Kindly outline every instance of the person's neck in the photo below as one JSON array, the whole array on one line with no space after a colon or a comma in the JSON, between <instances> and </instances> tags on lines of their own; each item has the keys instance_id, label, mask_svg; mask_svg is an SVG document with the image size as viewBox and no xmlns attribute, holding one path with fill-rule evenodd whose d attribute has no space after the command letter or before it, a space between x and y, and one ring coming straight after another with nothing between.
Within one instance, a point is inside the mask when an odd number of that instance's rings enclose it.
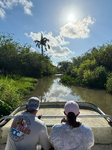
<instances>
[{"instance_id":1,"label":"person's neck","mask_svg":"<svg viewBox=\"0 0 112 150\"><path fill-rule=\"evenodd\" d=\"M71 127L75 128L78 127L83 123L79 122L76 121L74 124L75 125ZM71 125L68 121L67 119L66 124L70 126L71 126Z\"/></svg>"},{"instance_id":2,"label":"person's neck","mask_svg":"<svg viewBox=\"0 0 112 150\"><path fill-rule=\"evenodd\" d=\"M32 114L36 115L37 111L38 110L32 111L28 111L28 110L26 111Z\"/></svg>"}]
</instances>

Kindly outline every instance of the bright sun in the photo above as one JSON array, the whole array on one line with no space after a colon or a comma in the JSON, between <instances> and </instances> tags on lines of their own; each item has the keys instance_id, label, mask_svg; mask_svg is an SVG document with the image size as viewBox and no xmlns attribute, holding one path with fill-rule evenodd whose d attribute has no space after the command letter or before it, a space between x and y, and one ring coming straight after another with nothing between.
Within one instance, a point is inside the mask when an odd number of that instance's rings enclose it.
<instances>
[{"instance_id":1,"label":"bright sun","mask_svg":"<svg viewBox=\"0 0 112 150\"><path fill-rule=\"evenodd\" d=\"M72 14L71 13L68 17L69 22L70 21L73 21L74 19L74 15Z\"/></svg>"}]
</instances>

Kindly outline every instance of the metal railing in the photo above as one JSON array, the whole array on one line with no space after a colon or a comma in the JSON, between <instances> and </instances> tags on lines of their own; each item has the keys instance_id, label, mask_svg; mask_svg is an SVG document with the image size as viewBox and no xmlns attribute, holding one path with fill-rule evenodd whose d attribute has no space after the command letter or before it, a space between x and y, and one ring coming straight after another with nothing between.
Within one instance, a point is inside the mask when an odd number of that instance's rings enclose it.
<instances>
[{"instance_id":1,"label":"metal railing","mask_svg":"<svg viewBox=\"0 0 112 150\"><path fill-rule=\"evenodd\" d=\"M112 116L108 115L79 115L78 118L103 118L101 117L108 118L106 117L112 118ZM41 118L63 118L67 116L65 116L41 116ZM15 116L4 116L0 118L0 121L4 119L9 119L17 117ZM34 116L37 117L39 116ZM23 116L23 115L22 114L22 116ZM30 115L30 117L31 117L31 116Z\"/></svg>"}]
</instances>

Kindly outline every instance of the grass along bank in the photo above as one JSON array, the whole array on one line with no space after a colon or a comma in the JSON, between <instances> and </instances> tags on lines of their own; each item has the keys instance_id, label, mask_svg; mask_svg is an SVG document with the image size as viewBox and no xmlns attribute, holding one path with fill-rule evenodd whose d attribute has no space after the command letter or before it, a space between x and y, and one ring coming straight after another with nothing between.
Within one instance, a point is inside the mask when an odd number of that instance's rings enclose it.
<instances>
[{"instance_id":1,"label":"grass along bank","mask_svg":"<svg viewBox=\"0 0 112 150\"><path fill-rule=\"evenodd\" d=\"M5 116L3 115L7 115L9 114L20 105L22 104L21 99L21 98L35 88L35 86L38 80L34 78L22 77L21 77L18 75L14 75L6 76L6 77L1 75L0 78L0 117Z\"/></svg>"}]
</instances>

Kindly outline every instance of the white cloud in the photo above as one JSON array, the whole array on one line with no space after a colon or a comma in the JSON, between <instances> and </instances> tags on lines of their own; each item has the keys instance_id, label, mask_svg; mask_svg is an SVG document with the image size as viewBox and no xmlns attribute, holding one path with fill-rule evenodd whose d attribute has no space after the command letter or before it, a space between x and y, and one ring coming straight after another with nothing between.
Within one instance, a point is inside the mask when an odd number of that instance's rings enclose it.
<instances>
[{"instance_id":1,"label":"white cloud","mask_svg":"<svg viewBox=\"0 0 112 150\"><path fill-rule=\"evenodd\" d=\"M29 39L29 35L26 33L23 34L26 35Z\"/></svg>"},{"instance_id":2,"label":"white cloud","mask_svg":"<svg viewBox=\"0 0 112 150\"><path fill-rule=\"evenodd\" d=\"M51 63L55 66L57 66L58 63L57 62L53 62Z\"/></svg>"},{"instance_id":3,"label":"white cloud","mask_svg":"<svg viewBox=\"0 0 112 150\"><path fill-rule=\"evenodd\" d=\"M3 20L5 18L5 14L6 14L4 10L5 9L0 8L0 16Z\"/></svg>"},{"instance_id":4,"label":"white cloud","mask_svg":"<svg viewBox=\"0 0 112 150\"><path fill-rule=\"evenodd\" d=\"M0 7L5 8L4 2L0 0Z\"/></svg>"},{"instance_id":5,"label":"white cloud","mask_svg":"<svg viewBox=\"0 0 112 150\"><path fill-rule=\"evenodd\" d=\"M88 27L89 25L94 23L95 21L95 19L92 20L90 16L89 16L85 18L81 21L79 20L76 24L70 23L69 23L64 26L59 29L61 29L60 34L62 36L74 39L77 38L88 38L89 37L90 29Z\"/></svg>"},{"instance_id":6,"label":"white cloud","mask_svg":"<svg viewBox=\"0 0 112 150\"><path fill-rule=\"evenodd\" d=\"M29 15L32 15L30 8L33 7L33 3L31 1L23 0L19 0L19 3L23 5L25 13Z\"/></svg>"},{"instance_id":7,"label":"white cloud","mask_svg":"<svg viewBox=\"0 0 112 150\"><path fill-rule=\"evenodd\" d=\"M40 40L41 36L41 35L40 31L39 33L36 33L30 32L29 36L26 32L27 36L28 37L30 37L34 40L32 41L36 40Z\"/></svg>"},{"instance_id":8,"label":"white cloud","mask_svg":"<svg viewBox=\"0 0 112 150\"><path fill-rule=\"evenodd\" d=\"M61 36L60 35L56 37L53 37L52 32L51 32L47 34L44 33L44 36L49 39L50 39L50 44L54 46L61 45L65 45L70 43L68 41L64 41L66 40Z\"/></svg>"},{"instance_id":9,"label":"white cloud","mask_svg":"<svg viewBox=\"0 0 112 150\"><path fill-rule=\"evenodd\" d=\"M24 10L25 13L29 15L32 15L32 13L30 9L32 6L33 8L33 3L31 1L25 0L6 0L2 1L0 0L0 5L1 9L3 9L5 11L4 9L12 9L15 5L19 5L19 4L23 6ZM0 16L1 16L1 15L0 14Z\"/></svg>"},{"instance_id":10,"label":"white cloud","mask_svg":"<svg viewBox=\"0 0 112 150\"><path fill-rule=\"evenodd\" d=\"M32 15L31 10L29 8L25 7L24 6L24 10L26 14Z\"/></svg>"},{"instance_id":11,"label":"white cloud","mask_svg":"<svg viewBox=\"0 0 112 150\"><path fill-rule=\"evenodd\" d=\"M70 49L66 47L62 47L62 45L65 45L69 43L67 40L66 42L62 36L53 37L52 32L51 32L47 34L46 33L42 33L44 34L44 37L48 38L50 40L48 44L50 45L50 49L47 50L47 54L48 53L54 57L52 58L66 58L68 54L73 53L69 50ZM29 37L30 37L34 40L40 40L41 38L41 33L39 32L40 33L35 33L31 32L30 35L29 35L25 33L26 36Z\"/></svg>"},{"instance_id":12,"label":"white cloud","mask_svg":"<svg viewBox=\"0 0 112 150\"><path fill-rule=\"evenodd\" d=\"M32 46L30 49L31 52L36 52L36 51Z\"/></svg>"},{"instance_id":13,"label":"white cloud","mask_svg":"<svg viewBox=\"0 0 112 150\"><path fill-rule=\"evenodd\" d=\"M66 58L68 54L73 53L69 50L70 49L66 47L62 47L57 45L58 46L51 46L51 49L48 49L48 53L50 54L55 58Z\"/></svg>"}]
</instances>

